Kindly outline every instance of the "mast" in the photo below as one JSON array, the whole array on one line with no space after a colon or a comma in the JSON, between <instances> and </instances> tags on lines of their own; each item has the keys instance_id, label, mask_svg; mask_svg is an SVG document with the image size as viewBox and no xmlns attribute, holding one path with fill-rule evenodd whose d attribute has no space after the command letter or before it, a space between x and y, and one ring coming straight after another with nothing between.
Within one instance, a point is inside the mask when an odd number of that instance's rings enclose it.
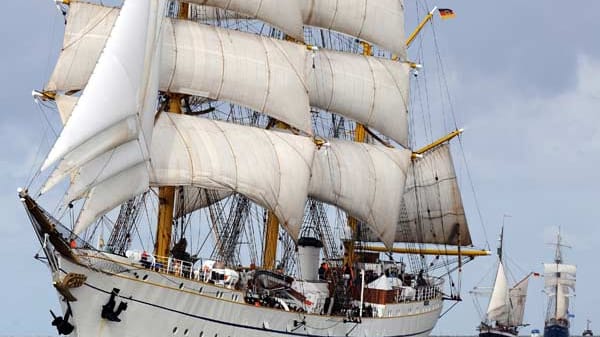
<instances>
[{"instance_id":1,"label":"mast","mask_svg":"<svg viewBox=\"0 0 600 337\"><path fill-rule=\"evenodd\" d=\"M275 265L277 250L278 237L279 231L279 220L275 214L271 211L267 211L267 217L265 227L264 249L263 254L263 268L269 270L274 269Z\"/></svg>"},{"instance_id":2,"label":"mast","mask_svg":"<svg viewBox=\"0 0 600 337\"><path fill-rule=\"evenodd\" d=\"M348 264L350 266L354 263L355 259L355 243L358 238L358 221L355 217L348 216L348 225L351 230L351 234L352 236L350 242L347 243L347 253L344 257L344 265ZM366 141L367 134L367 130L365 126L357 122L356 125L354 135L354 142L362 143ZM372 47L368 42L360 41L363 48L363 56L371 56L372 52Z\"/></svg>"},{"instance_id":3,"label":"mast","mask_svg":"<svg viewBox=\"0 0 600 337\"><path fill-rule=\"evenodd\" d=\"M159 187L159 199L158 220L156 238L155 255L164 257L168 257L170 254L170 248L172 233L172 226L174 214L175 188L174 186L166 186L164 187ZM169 94L168 112L182 114L181 105L181 95Z\"/></svg>"},{"instance_id":4,"label":"mast","mask_svg":"<svg viewBox=\"0 0 600 337\"><path fill-rule=\"evenodd\" d=\"M175 186L167 186L163 187L159 187L159 200L158 219L156 235L155 251L155 255L164 257L168 257L170 254L170 249L172 234L172 227L174 215L175 190ZM182 113L181 101L184 95L176 94L169 94L168 112L180 114ZM181 1L177 15L178 19L184 19L188 18L189 4Z\"/></svg>"}]
</instances>

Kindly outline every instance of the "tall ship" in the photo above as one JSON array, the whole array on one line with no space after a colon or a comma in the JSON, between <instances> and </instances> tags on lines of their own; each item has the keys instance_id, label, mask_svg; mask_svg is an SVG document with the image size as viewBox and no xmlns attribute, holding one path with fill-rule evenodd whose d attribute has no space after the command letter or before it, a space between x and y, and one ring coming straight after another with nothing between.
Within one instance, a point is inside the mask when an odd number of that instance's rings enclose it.
<instances>
[{"instance_id":1,"label":"tall ship","mask_svg":"<svg viewBox=\"0 0 600 337\"><path fill-rule=\"evenodd\" d=\"M566 247L562 242L562 238L559 230L555 246L555 256L554 263L544 263L544 291L548 298L548 304L544 329L544 337L566 337L570 336L569 327L570 329L570 319L573 315L569 311L569 307L570 297L574 296L577 269L575 265L565 264L563 260L562 248Z\"/></svg>"},{"instance_id":2,"label":"tall ship","mask_svg":"<svg viewBox=\"0 0 600 337\"><path fill-rule=\"evenodd\" d=\"M518 336L519 328L525 326L524 321L524 315L529 279L533 274L529 273L510 288L507 274L504 267L503 252L504 228L503 226L499 240L499 246L497 250L498 259L495 280L492 288L486 313L484 318L478 328L480 337L509 337ZM476 294L480 292L475 289Z\"/></svg>"},{"instance_id":3,"label":"tall ship","mask_svg":"<svg viewBox=\"0 0 600 337\"><path fill-rule=\"evenodd\" d=\"M462 131L458 128L420 148L408 88L422 80L423 65L409 60L407 48L437 12L429 11L411 36L404 41L404 3L398 0L260 0L192 0L185 2L158 0L126 0L118 7L73 0L55 1L65 19L64 42L55 68L46 86L32 94L42 108L57 111L63 128L30 184L18 191L43 252L35 256L48 268L63 312L51 312L51 323L62 336L186 336L209 337L256 336L428 336L437 323L445 300L460 301L460 274L466 262L490 252L473 247L449 145ZM429 114L423 114L424 125L432 124ZM453 16L448 8L439 14ZM46 205L61 199L56 207Z\"/></svg>"}]
</instances>

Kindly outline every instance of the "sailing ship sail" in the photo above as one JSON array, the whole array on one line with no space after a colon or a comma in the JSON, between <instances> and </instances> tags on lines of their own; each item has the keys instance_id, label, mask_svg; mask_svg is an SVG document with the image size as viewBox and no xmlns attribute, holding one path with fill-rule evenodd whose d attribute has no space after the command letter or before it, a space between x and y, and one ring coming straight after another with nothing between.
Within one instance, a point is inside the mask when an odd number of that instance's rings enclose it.
<instances>
[{"instance_id":1,"label":"sailing ship sail","mask_svg":"<svg viewBox=\"0 0 600 337\"><path fill-rule=\"evenodd\" d=\"M323 336L428 336L439 318L443 299L460 299L455 292L445 296L443 277L432 275L435 268L450 262L439 255L456 255L459 265L489 252L467 248L472 244L448 142L463 131L459 129L422 149L411 150L408 109L410 73L421 66L407 60L403 1L193 0L182 2L159 0L124 0L122 7L111 7L79 1L57 2L67 12L63 49L45 90L34 93L37 99L55 102L63 128L41 167L43 171L53 170L41 183L40 194L57 189L68 179L64 202L74 221L66 227L24 189L19 192L43 250L65 314L52 317L59 334L139 336L143 335L256 336L294 335ZM198 227L211 228L203 243L193 243L190 223L194 213L207 215ZM97 233L119 206L108 244ZM333 235L330 217L336 211L344 229L349 235ZM199 256L208 238L214 243L209 259ZM433 18L433 10L419 27ZM439 250L425 245L445 245Z\"/></svg>"},{"instance_id":2,"label":"sailing ship sail","mask_svg":"<svg viewBox=\"0 0 600 337\"><path fill-rule=\"evenodd\" d=\"M498 249L498 265L495 279L486 313L485 319L478 328L480 337L518 336L518 331L519 327L524 326L524 312L527 294L529 279L532 274L531 272L511 287L505 272L504 263L502 256L503 252L503 247L504 228L502 228L500 239L500 245Z\"/></svg>"},{"instance_id":3,"label":"sailing ship sail","mask_svg":"<svg viewBox=\"0 0 600 337\"><path fill-rule=\"evenodd\" d=\"M571 315L569 312L569 299L574 295L577 269L575 265L567 264L563 263L562 250L565 246L562 242L562 238L559 230L555 247L555 258L554 263L544 263L544 291L548 297L548 306L545 323L544 332L544 336L557 337L564 337L569 336L570 319Z\"/></svg>"}]
</instances>

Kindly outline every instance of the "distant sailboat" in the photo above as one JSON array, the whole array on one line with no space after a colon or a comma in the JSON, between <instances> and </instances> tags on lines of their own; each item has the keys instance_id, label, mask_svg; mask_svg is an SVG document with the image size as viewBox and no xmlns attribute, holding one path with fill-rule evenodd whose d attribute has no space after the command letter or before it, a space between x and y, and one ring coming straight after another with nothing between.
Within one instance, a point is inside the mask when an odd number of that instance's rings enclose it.
<instances>
[{"instance_id":1,"label":"distant sailboat","mask_svg":"<svg viewBox=\"0 0 600 337\"><path fill-rule=\"evenodd\" d=\"M576 273L576 266L562 263L563 261L561 249L564 245L562 243L562 238L559 231L557 238L554 263L544 264L545 292L548 297L548 308L545 322L544 337L568 337L570 324L569 319L571 316L569 313L569 299L573 294L575 289Z\"/></svg>"},{"instance_id":2,"label":"distant sailboat","mask_svg":"<svg viewBox=\"0 0 600 337\"><path fill-rule=\"evenodd\" d=\"M590 328L590 324L591 322L588 318L587 322L586 329L583 331L582 336L593 336L593 333L591 329Z\"/></svg>"},{"instance_id":3,"label":"distant sailboat","mask_svg":"<svg viewBox=\"0 0 600 337\"><path fill-rule=\"evenodd\" d=\"M498 249L498 265L494 284L485 317L478 328L480 337L517 336L519 327L523 326L524 311L526 300L528 284L531 273L527 275L513 286L509 288L509 283L504 268L504 263L502 254L503 234L504 229L502 228L500 239L500 245Z\"/></svg>"}]
</instances>

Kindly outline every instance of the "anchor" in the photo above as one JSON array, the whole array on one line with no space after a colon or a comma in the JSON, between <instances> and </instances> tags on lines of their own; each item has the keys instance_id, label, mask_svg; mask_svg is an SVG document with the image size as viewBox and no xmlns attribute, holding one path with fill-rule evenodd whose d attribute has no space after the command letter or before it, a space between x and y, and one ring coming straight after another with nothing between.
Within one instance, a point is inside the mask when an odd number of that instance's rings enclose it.
<instances>
[{"instance_id":1,"label":"anchor","mask_svg":"<svg viewBox=\"0 0 600 337\"><path fill-rule=\"evenodd\" d=\"M121 290L117 288L113 288L109 300L106 304L102 306L101 317L110 321L117 322L121 322L120 316L121 312L126 311L127 307L127 303L121 301L119 305L115 311L116 302L115 298Z\"/></svg>"},{"instance_id":2,"label":"anchor","mask_svg":"<svg viewBox=\"0 0 600 337\"><path fill-rule=\"evenodd\" d=\"M64 317L55 315L52 310L50 310L51 316L52 314L53 319L51 324L57 328L59 335L68 335L74 330L74 326L70 323L69 324L69 319L72 315L72 311L69 303L67 300L67 310Z\"/></svg>"}]
</instances>

